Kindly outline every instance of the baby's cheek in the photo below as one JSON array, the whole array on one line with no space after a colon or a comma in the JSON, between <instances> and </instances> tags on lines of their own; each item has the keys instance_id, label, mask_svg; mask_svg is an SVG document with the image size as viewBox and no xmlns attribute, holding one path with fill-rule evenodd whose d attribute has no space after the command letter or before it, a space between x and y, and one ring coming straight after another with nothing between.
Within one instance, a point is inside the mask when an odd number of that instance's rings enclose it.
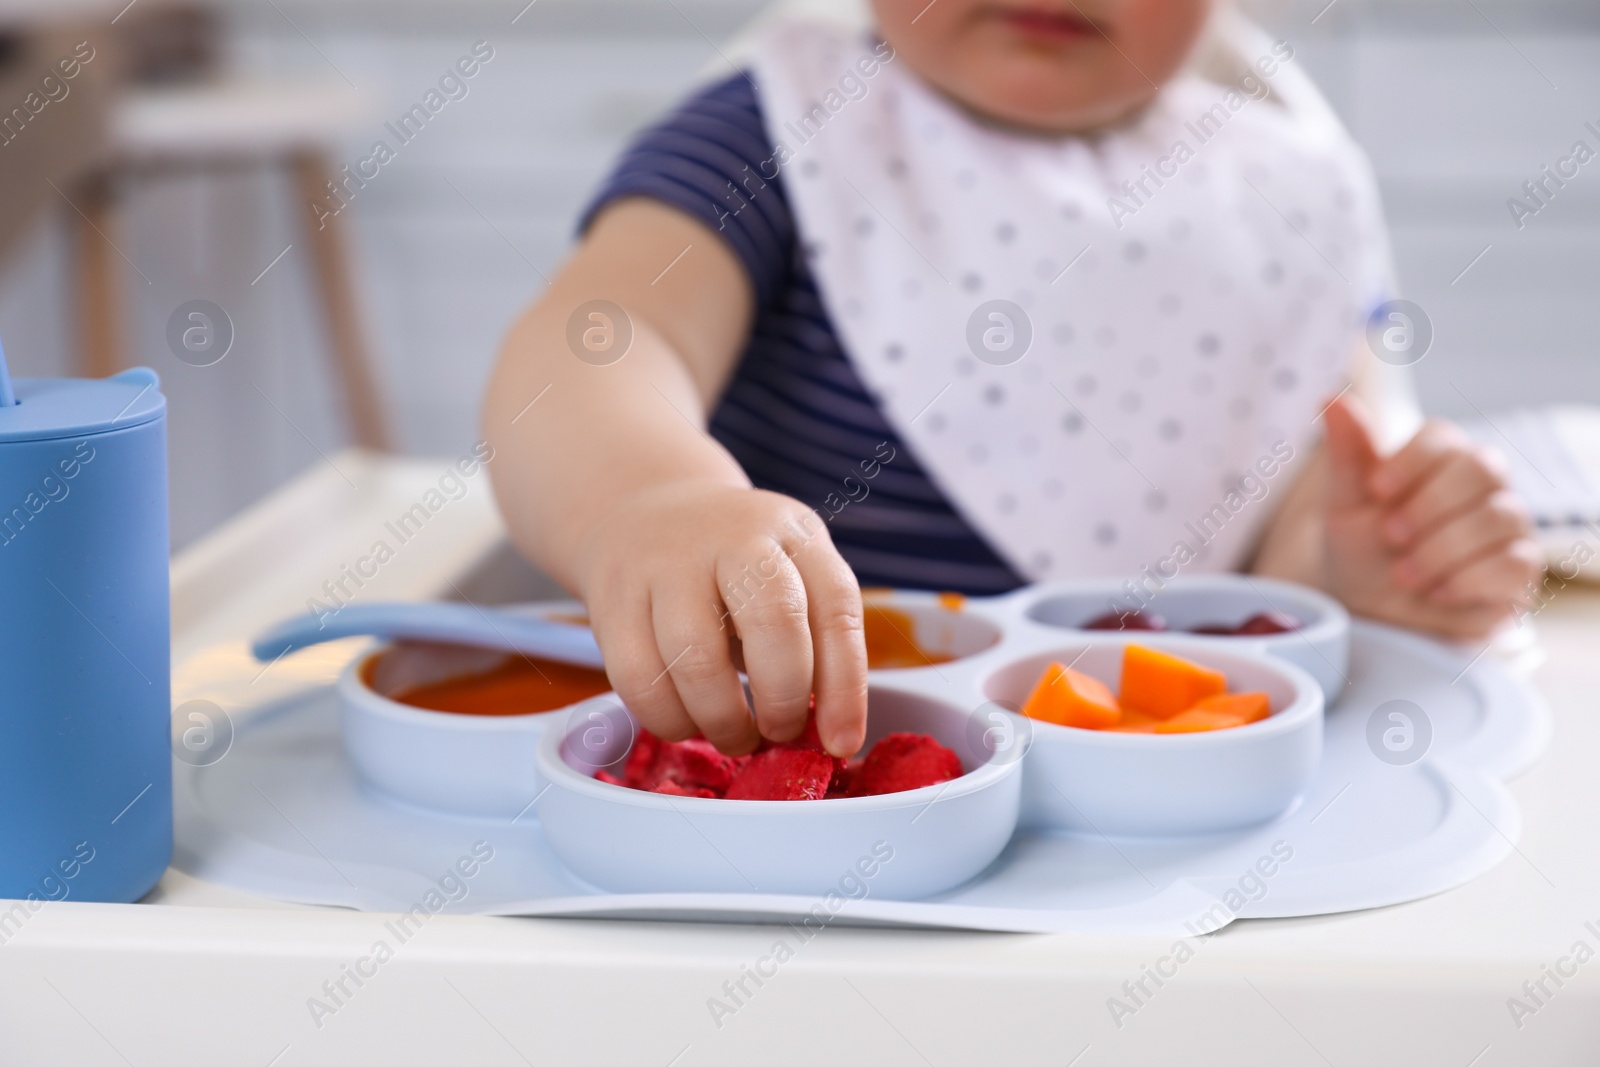
<instances>
[{"instance_id":1,"label":"baby's cheek","mask_svg":"<svg viewBox=\"0 0 1600 1067\"><path fill-rule=\"evenodd\" d=\"M1184 62L1203 29L1212 5L1211 0L1121 0L1111 5L1111 37L1133 66L1145 71L1165 72L1149 74L1152 79L1162 84Z\"/></svg>"}]
</instances>

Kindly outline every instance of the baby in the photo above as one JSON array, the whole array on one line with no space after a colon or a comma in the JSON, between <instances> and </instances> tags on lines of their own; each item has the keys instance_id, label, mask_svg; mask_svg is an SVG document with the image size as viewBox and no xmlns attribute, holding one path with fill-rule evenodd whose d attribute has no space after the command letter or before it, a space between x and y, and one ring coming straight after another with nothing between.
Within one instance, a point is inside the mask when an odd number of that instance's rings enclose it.
<instances>
[{"instance_id":1,"label":"baby","mask_svg":"<svg viewBox=\"0 0 1600 1067\"><path fill-rule=\"evenodd\" d=\"M1183 571L1245 570L1319 586L1363 616L1459 638L1487 636L1538 571L1529 522L1497 463L1446 422L1429 421L1398 449L1385 451L1364 405L1378 366L1363 345L1363 322L1388 293L1386 243L1366 163L1292 65L1292 47L1268 42L1221 80L1201 80L1189 63L1214 14L1205 0L876 0L872 35L818 22L777 24L759 40L748 69L699 93L635 142L585 214L578 250L507 338L484 411L498 498L517 546L585 602L615 689L651 732L676 740L699 732L729 754L799 734L813 694L821 740L837 756L860 748L867 714L862 584L994 594L1043 578L1122 575L1135 594Z\"/></svg>"}]
</instances>

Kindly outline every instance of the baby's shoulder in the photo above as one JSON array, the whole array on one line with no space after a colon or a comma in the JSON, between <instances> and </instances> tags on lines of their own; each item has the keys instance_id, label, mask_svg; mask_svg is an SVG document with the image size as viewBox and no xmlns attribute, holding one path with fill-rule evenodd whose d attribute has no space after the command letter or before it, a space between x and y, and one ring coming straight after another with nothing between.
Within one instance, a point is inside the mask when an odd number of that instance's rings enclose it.
<instances>
[{"instance_id":1,"label":"baby's shoulder","mask_svg":"<svg viewBox=\"0 0 1600 1067\"><path fill-rule=\"evenodd\" d=\"M741 72L723 79L700 86L689 93L675 109L656 121L646 132L701 129L709 124L743 132L764 136L761 104L753 82L747 73Z\"/></svg>"}]
</instances>

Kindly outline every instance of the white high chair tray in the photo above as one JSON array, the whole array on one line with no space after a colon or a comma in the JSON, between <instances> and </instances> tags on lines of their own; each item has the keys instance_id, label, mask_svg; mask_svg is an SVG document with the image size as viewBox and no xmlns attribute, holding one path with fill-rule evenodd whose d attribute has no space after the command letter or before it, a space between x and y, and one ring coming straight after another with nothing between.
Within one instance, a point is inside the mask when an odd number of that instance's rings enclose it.
<instances>
[{"instance_id":1,"label":"white high chair tray","mask_svg":"<svg viewBox=\"0 0 1600 1067\"><path fill-rule=\"evenodd\" d=\"M887 901L864 896L831 900L750 893L609 894L579 881L551 853L532 810L514 820L460 819L406 806L367 788L344 759L330 679L357 646L349 642L286 660L270 683L237 647L218 648L190 668L191 696L209 696L228 708L235 732L228 756L203 769L175 763L176 868L203 880L287 901L402 913L418 906L455 913L740 921L801 921L821 905L836 923L998 930L1191 935L1242 917L1302 916L1389 905L1441 892L1481 875L1511 851L1520 831L1520 813L1501 781L1530 766L1548 741L1551 724L1541 698L1505 668L1401 631L1358 622L1353 629L1349 687L1327 715L1324 756L1310 788L1294 808L1272 823L1226 835L1161 839L1113 838L1019 829L1001 856L976 879L954 890L918 901ZM1423 758L1407 766L1389 765L1368 750L1368 719L1375 707L1401 696L1426 710L1433 738ZM482 842L494 852L469 878L445 877Z\"/></svg>"}]
</instances>

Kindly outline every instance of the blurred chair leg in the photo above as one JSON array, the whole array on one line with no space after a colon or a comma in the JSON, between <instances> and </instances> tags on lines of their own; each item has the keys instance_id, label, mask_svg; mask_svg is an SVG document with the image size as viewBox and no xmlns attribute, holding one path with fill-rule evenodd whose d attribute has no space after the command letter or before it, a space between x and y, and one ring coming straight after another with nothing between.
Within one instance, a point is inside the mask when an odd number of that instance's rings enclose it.
<instances>
[{"instance_id":1,"label":"blurred chair leg","mask_svg":"<svg viewBox=\"0 0 1600 1067\"><path fill-rule=\"evenodd\" d=\"M123 369L124 312L120 293L118 254L114 247L116 224L113 181L111 173L100 173L83 182L77 189L76 211L71 213L73 235L79 332L79 372L86 377L106 377Z\"/></svg>"},{"instance_id":2,"label":"blurred chair leg","mask_svg":"<svg viewBox=\"0 0 1600 1067\"><path fill-rule=\"evenodd\" d=\"M336 369L343 386L347 415L357 443L376 450L389 450L390 440L383 410L378 398L369 350L360 324L350 269L349 254L338 219L327 216L319 222L309 205L327 200L327 185L333 174L318 154L307 152L294 155L292 163L296 184L299 216L305 221L305 231L311 245L317 273L317 286L324 310Z\"/></svg>"}]
</instances>

